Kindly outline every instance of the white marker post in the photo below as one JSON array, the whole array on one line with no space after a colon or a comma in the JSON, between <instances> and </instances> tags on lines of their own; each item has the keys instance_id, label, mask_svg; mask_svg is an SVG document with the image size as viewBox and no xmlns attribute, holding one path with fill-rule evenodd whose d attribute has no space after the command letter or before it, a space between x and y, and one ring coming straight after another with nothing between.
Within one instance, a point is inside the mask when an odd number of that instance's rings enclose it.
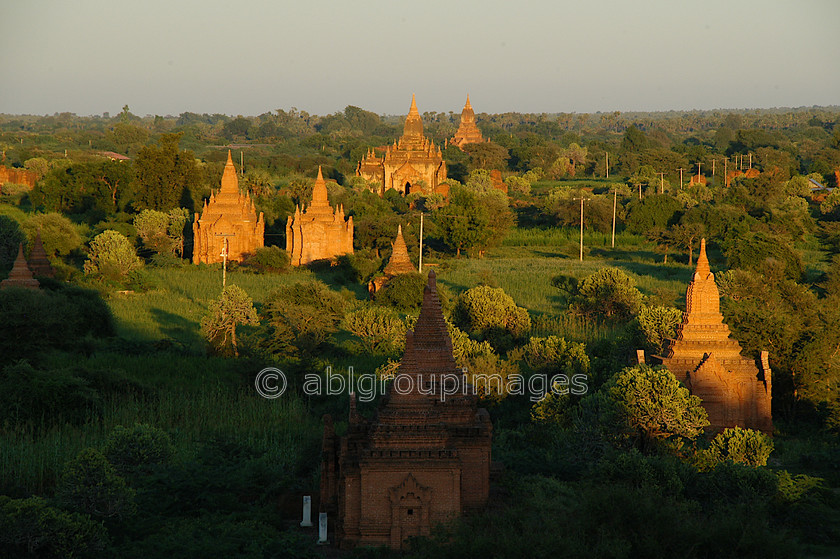
<instances>
[{"instance_id":1,"label":"white marker post","mask_svg":"<svg viewBox=\"0 0 840 559\"><path fill-rule=\"evenodd\" d=\"M327 513L319 513L319 538L317 543L320 545L324 545L329 544L327 533L328 524Z\"/></svg>"},{"instance_id":2,"label":"white marker post","mask_svg":"<svg viewBox=\"0 0 840 559\"><path fill-rule=\"evenodd\" d=\"M302 520L300 524L301 527L313 527L311 519L311 496L307 495L303 497L303 513Z\"/></svg>"}]
</instances>

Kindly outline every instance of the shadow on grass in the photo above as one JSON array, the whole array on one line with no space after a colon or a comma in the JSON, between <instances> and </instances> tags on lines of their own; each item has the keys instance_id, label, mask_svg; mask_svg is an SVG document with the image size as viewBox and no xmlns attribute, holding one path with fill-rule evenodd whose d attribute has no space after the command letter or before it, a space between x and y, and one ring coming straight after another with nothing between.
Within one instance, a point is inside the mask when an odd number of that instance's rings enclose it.
<instances>
[{"instance_id":1,"label":"shadow on grass","mask_svg":"<svg viewBox=\"0 0 840 559\"><path fill-rule=\"evenodd\" d=\"M196 329L196 324L182 316L160 308L151 308L149 312L157 323L162 334L173 341L178 345L188 348L194 349L203 347L203 341Z\"/></svg>"}]
</instances>

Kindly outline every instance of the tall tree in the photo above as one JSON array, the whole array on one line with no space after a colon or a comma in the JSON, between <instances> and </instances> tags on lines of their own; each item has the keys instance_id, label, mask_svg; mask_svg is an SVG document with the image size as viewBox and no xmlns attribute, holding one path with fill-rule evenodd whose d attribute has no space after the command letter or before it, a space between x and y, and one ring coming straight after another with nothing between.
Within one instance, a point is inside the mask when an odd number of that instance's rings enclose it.
<instances>
[{"instance_id":1,"label":"tall tree","mask_svg":"<svg viewBox=\"0 0 840 559\"><path fill-rule=\"evenodd\" d=\"M150 209L166 211L179 206L183 202L190 206L192 205L191 192L200 185L201 177L193 152L188 150L179 151L178 147L182 133L161 135L157 146L152 145L146 146L139 151L135 163L137 190L136 204L141 209Z\"/></svg>"}]
</instances>

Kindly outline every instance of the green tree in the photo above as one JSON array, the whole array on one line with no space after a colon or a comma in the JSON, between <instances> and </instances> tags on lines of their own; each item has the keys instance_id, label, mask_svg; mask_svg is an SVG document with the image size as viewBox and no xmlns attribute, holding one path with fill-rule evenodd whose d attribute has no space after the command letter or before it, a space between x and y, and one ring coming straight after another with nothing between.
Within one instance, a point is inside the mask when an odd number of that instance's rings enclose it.
<instances>
[{"instance_id":1,"label":"green tree","mask_svg":"<svg viewBox=\"0 0 840 559\"><path fill-rule=\"evenodd\" d=\"M461 293L455 303L452 313L452 318L455 325L469 333L473 337L479 340L488 340L498 351L503 351L511 347L515 340L522 338L531 328L530 316L525 308L518 307L512 298L501 289L487 286L477 286Z\"/></svg>"},{"instance_id":2,"label":"green tree","mask_svg":"<svg viewBox=\"0 0 840 559\"><path fill-rule=\"evenodd\" d=\"M76 226L66 217L58 213L34 214L24 222L23 229L32 244L39 232L47 256L66 255L82 245L82 239L77 230Z\"/></svg>"},{"instance_id":3,"label":"green tree","mask_svg":"<svg viewBox=\"0 0 840 559\"><path fill-rule=\"evenodd\" d=\"M126 279L130 273L142 267L142 262L137 256L133 246L125 236L114 230L106 230L91 241L88 258L84 265L84 273L111 280L120 281Z\"/></svg>"},{"instance_id":4,"label":"green tree","mask_svg":"<svg viewBox=\"0 0 840 559\"><path fill-rule=\"evenodd\" d=\"M191 202L192 193L197 190L201 182L201 176L193 154L190 150L180 151L178 147L182 134L165 134L160 137L157 146L152 145L146 146L139 151L134 163L136 175L137 189L136 202L139 208L166 211L179 206L184 202Z\"/></svg>"},{"instance_id":5,"label":"green tree","mask_svg":"<svg viewBox=\"0 0 840 559\"><path fill-rule=\"evenodd\" d=\"M209 309L209 315L204 318L201 323L202 333L216 351L225 352L229 343L235 356L239 356L236 328L240 325L259 325L259 320L252 300L245 291L235 285L227 285L220 298L212 302Z\"/></svg>"},{"instance_id":6,"label":"green tree","mask_svg":"<svg viewBox=\"0 0 840 559\"><path fill-rule=\"evenodd\" d=\"M740 427L726 428L723 432L717 434L711 442L710 447L702 452L709 464L714 465L726 461L730 461L754 467L765 466L770 455L774 448L772 439L763 433L750 429L745 429Z\"/></svg>"},{"instance_id":7,"label":"green tree","mask_svg":"<svg viewBox=\"0 0 840 559\"><path fill-rule=\"evenodd\" d=\"M117 474L114 468L101 452L93 448L88 448L81 451L76 458L67 463L57 487L57 497L62 504L70 509L100 518L124 517L133 515L136 511L135 496L136 492L126 485L125 480Z\"/></svg>"},{"instance_id":8,"label":"green tree","mask_svg":"<svg viewBox=\"0 0 840 559\"><path fill-rule=\"evenodd\" d=\"M166 432L151 425L135 423L133 427L127 428L121 425L117 425L109 436L103 449L103 453L111 464L122 474L130 473L138 469L153 465L169 463L175 453L175 448Z\"/></svg>"},{"instance_id":9,"label":"green tree","mask_svg":"<svg viewBox=\"0 0 840 559\"><path fill-rule=\"evenodd\" d=\"M343 321L344 328L359 338L364 352L375 355L388 354L398 351L404 347L406 328L404 323L394 310L379 306L367 306L347 314Z\"/></svg>"},{"instance_id":10,"label":"green tree","mask_svg":"<svg viewBox=\"0 0 840 559\"><path fill-rule=\"evenodd\" d=\"M647 231L655 228L665 229L678 221L682 206L673 196L665 195L650 195L641 200L632 200L627 207L627 215L625 222L628 232L645 235Z\"/></svg>"},{"instance_id":11,"label":"green tree","mask_svg":"<svg viewBox=\"0 0 840 559\"><path fill-rule=\"evenodd\" d=\"M676 308L672 307L643 305L635 319L633 325L637 340L643 344L648 351L660 355L664 348L664 344L667 339L673 339L683 318L683 312Z\"/></svg>"},{"instance_id":12,"label":"green tree","mask_svg":"<svg viewBox=\"0 0 840 559\"><path fill-rule=\"evenodd\" d=\"M643 296L635 286L635 280L620 269L612 267L607 267L599 270L578 283L577 292L572 299L571 307L576 313L592 316L600 315L613 320L626 320L638 313L641 308Z\"/></svg>"},{"instance_id":13,"label":"green tree","mask_svg":"<svg viewBox=\"0 0 840 559\"><path fill-rule=\"evenodd\" d=\"M690 394L671 372L661 367L653 368L643 364L625 368L604 385L602 391L616 404L619 415L628 428L631 438L637 442L642 450L652 450L658 444L667 440L679 446L684 439L693 439L702 433L704 428L709 425L707 414L699 398Z\"/></svg>"},{"instance_id":14,"label":"green tree","mask_svg":"<svg viewBox=\"0 0 840 559\"><path fill-rule=\"evenodd\" d=\"M25 249L28 243L26 236L17 221L5 215L0 215L0 269L11 269L13 263L17 256L19 247L22 243Z\"/></svg>"}]
</instances>

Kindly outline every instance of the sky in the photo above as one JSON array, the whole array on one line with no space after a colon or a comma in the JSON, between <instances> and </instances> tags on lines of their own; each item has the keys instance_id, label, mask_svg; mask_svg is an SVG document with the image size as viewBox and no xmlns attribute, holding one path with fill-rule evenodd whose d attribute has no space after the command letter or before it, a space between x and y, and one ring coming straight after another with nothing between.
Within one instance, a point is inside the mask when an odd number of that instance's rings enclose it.
<instances>
[{"instance_id":1,"label":"sky","mask_svg":"<svg viewBox=\"0 0 840 559\"><path fill-rule=\"evenodd\" d=\"M0 0L0 114L117 114L126 104L134 114L220 113L251 116L292 107L323 116L354 105L379 114L406 114L414 92L420 112L460 112L468 93L476 112L586 112L756 108L840 105L840 0L521 0L502 2L498 0L227 0Z\"/></svg>"}]
</instances>

